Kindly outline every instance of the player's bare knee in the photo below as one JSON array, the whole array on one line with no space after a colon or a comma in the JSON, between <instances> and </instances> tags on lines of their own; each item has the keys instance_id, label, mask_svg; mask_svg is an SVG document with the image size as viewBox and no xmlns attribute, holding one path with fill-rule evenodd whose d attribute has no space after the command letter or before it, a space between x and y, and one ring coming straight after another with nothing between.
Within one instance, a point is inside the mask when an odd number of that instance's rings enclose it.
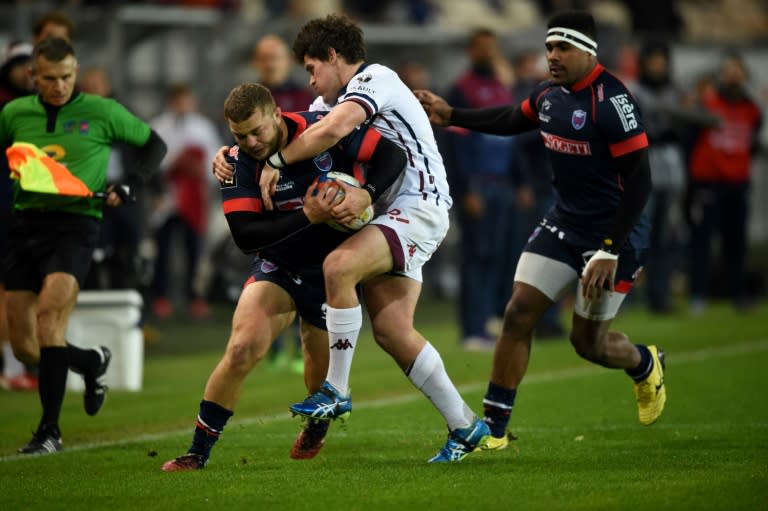
<instances>
[{"instance_id":1,"label":"player's bare knee","mask_svg":"<svg viewBox=\"0 0 768 511\"><path fill-rule=\"evenodd\" d=\"M538 315L532 307L527 306L525 302L520 300L516 300L513 298L506 304L504 315L502 329L504 336L516 337L532 331L538 319Z\"/></svg>"},{"instance_id":2,"label":"player's bare knee","mask_svg":"<svg viewBox=\"0 0 768 511\"><path fill-rule=\"evenodd\" d=\"M251 343L245 342L234 342L229 345L227 349L227 354L226 358L229 369L234 372L241 373L248 373L266 354L267 349L261 350Z\"/></svg>"},{"instance_id":3,"label":"player's bare knee","mask_svg":"<svg viewBox=\"0 0 768 511\"><path fill-rule=\"evenodd\" d=\"M329 254L325 259L323 263L323 272L326 282L342 283L350 280L353 286L360 280L357 278L359 272L356 267L356 260L350 252L338 250Z\"/></svg>"},{"instance_id":4,"label":"player's bare knee","mask_svg":"<svg viewBox=\"0 0 768 511\"><path fill-rule=\"evenodd\" d=\"M36 344L30 340L31 341L17 344L12 343L12 350L16 359L25 364L30 365L37 365L39 362L39 349Z\"/></svg>"}]
</instances>

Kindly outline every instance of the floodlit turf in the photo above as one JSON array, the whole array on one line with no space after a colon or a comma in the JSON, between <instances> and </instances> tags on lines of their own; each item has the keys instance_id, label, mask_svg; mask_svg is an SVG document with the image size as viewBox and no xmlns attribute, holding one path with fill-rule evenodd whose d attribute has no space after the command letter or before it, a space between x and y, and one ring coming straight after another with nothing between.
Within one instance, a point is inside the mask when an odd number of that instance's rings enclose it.
<instances>
[{"instance_id":1,"label":"floodlit turf","mask_svg":"<svg viewBox=\"0 0 768 511\"><path fill-rule=\"evenodd\" d=\"M639 424L630 382L621 372L602 369L577 359L566 340L536 344L528 376L519 392L511 429L520 437L507 451L473 454L459 464L432 466L424 462L442 446L447 432L439 415L366 335L356 353L352 377L354 412L346 427L334 423L322 453L315 460L295 461L287 457L300 421L289 418L286 405L305 396L301 376L258 368L246 383L241 404L218 444L207 469L193 473L162 474L160 464L186 451L205 381L223 349L228 330L227 311L220 311L219 321L204 326L173 323L160 329L160 341L148 347L143 393L111 392L103 410L96 418L84 415L80 394L68 393L61 420L66 451L52 456L19 459L14 450L28 441L40 413L36 395L0 392L0 509L234 509L455 510L464 509L555 510L768 509L768 305L748 314L737 314L723 304L702 316L654 317L640 311L627 311L616 324L637 342L660 343L668 353L668 408L657 424L646 428ZM419 310L420 328L441 352L449 371L468 402L478 412L490 367L491 353L464 353L457 347L455 328L444 319L454 313L448 304L427 304Z\"/></svg>"}]
</instances>

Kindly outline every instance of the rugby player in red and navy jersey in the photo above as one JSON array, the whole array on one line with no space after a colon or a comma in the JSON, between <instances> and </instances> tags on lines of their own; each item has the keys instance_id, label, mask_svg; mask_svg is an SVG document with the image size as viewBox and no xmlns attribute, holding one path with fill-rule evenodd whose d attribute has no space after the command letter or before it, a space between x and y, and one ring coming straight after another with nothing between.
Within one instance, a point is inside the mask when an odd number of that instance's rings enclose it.
<instances>
[{"instance_id":1,"label":"rugby player in red and navy jersey","mask_svg":"<svg viewBox=\"0 0 768 511\"><path fill-rule=\"evenodd\" d=\"M406 161L405 152L371 128L357 130L314 158L289 165L291 171L282 175L272 198L275 209L265 209L258 180L265 160L322 117L320 112L282 113L269 90L260 84L251 83L238 86L230 92L223 106L229 127L237 143L229 151L227 161L235 167L233 177L221 183L223 207L234 241L243 252L256 254L247 280L234 313L232 330L224 356L209 377L199 409L192 444L187 453L164 464L161 469L168 472L204 468L215 443L238 402L245 377L267 353L272 342L291 324L296 314L300 317L305 366L305 383L310 394L318 391L325 380L329 356L324 305L326 301L322 265L326 255L352 234L333 229L324 223L332 218L331 208L336 205L336 186L328 182L316 183L317 178L332 170L352 174L363 182L360 163L367 167L366 183L384 192L400 175ZM313 458L323 445L329 422L309 420L293 445L290 456L295 459Z\"/></svg>"},{"instance_id":2,"label":"rugby player in red and navy jersey","mask_svg":"<svg viewBox=\"0 0 768 511\"><path fill-rule=\"evenodd\" d=\"M578 279L578 290L572 319L571 342L579 356L604 367L624 369L634 381L640 423L650 425L661 415L666 399L663 375L664 353L653 345L633 344L626 334L608 329L640 271L647 246L649 226L642 212L652 187L647 152L648 144L639 109L623 83L598 63L595 23L590 13L567 10L550 18L545 43L551 79L539 84L521 105L481 109L457 109L428 91L415 92L434 123L453 126L507 136L539 128L553 166L556 202L531 235L518 262L511 298L505 310L503 330L497 342L489 386L484 399L485 417L494 435L485 448L500 449L508 445L506 430L518 387L526 371L530 355L532 331L541 315Z\"/></svg>"}]
</instances>

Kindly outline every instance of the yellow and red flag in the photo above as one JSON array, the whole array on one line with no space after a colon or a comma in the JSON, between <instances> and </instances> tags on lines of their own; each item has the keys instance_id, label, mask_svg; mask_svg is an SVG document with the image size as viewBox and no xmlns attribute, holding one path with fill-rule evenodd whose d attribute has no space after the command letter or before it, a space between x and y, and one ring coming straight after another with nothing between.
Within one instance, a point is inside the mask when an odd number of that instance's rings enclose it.
<instances>
[{"instance_id":1,"label":"yellow and red flag","mask_svg":"<svg viewBox=\"0 0 768 511\"><path fill-rule=\"evenodd\" d=\"M88 188L84 182L75 176L63 165L57 162L36 146L32 144L21 142L17 142L5 150L11 173L11 178L18 180L23 190L32 192L84 197L93 197L94 193Z\"/></svg>"}]
</instances>

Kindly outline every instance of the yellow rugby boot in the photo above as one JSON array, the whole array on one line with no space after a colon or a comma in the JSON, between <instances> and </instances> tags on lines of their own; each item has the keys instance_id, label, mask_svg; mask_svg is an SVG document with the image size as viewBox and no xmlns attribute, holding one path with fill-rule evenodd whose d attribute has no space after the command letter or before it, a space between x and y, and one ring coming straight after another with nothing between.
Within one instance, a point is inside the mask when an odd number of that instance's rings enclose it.
<instances>
[{"instance_id":1,"label":"yellow rugby boot","mask_svg":"<svg viewBox=\"0 0 768 511\"><path fill-rule=\"evenodd\" d=\"M653 345L649 345L648 348L651 354L653 362L653 369L646 379L634 384L634 390L638 407L639 420L644 425L650 425L654 423L661 414L664 408L666 400L666 391L664 380L665 357L664 352Z\"/></svg>"}]
</instances>

